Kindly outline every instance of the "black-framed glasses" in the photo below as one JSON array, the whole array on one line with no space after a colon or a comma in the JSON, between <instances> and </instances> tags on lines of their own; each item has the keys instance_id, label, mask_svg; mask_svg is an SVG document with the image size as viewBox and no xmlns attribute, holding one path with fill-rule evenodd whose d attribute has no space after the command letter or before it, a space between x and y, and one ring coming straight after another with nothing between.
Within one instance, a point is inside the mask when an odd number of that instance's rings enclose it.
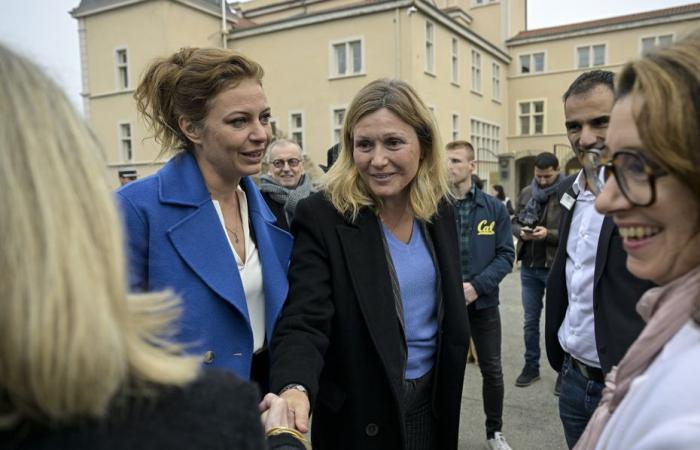
<instances>
[{"instance_id":1,"label":"black-framed glasses","mask_svg":"<svg viewBox=\"0 0 700 450\"><path fill-rule=\"evenodd\" d=\"M285 160L283 159L277 159L272 161L272 165L276 168L278 169L282 169L285 165L285 164L289 165L290 168L294 168L298 167L301 161L300 159L294 158L293 158Z\"/></svg>"},{"instance_id":2,"label":"black-framed glasses","mask_svg":"<svg viewBox=\"0 0 700 450\"><path fill-rule=\"evenodd\" d=\"M648 159L642 154L636 151L628 150L620 150L615 153L610 162L603 164L604 170L604 178L606 182L612 174L614 175L621 192L630 203L635 206L644 207L652 205L656 199L656 179L669 174L666 170Z\"/></svg>"}]
</instances>

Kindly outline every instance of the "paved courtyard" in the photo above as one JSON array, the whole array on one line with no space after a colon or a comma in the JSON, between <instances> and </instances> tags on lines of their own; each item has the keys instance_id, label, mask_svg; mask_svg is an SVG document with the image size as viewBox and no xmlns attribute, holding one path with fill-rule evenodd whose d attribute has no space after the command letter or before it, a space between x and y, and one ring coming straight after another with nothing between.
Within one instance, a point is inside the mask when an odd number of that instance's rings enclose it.
<instances>
[{"instance_id":1,"label":"paved courtyard","mask_svg":"<svg viewBox=\"0 0 700 450\"><path fill-rule=\"evenodd\" d=\"M524 348L522 329L523 312L520 298L520 273L516 270L507 276L501 284L501 316L503 332L502 355L505 387L504 418L503 432L513 450L557 450L566 449L565 439L558 415L557 398L552 394L556 375L547 362L544 347L544 311L541 322L541 354L540 369L541 379L526 388L515 387L514 383L522 368ZM481 376L477 366L468 363L466 373L462 404L459 449L478 449L485 448L485 418L482 405L481 384Z\"/></svg>"}]
</instances>

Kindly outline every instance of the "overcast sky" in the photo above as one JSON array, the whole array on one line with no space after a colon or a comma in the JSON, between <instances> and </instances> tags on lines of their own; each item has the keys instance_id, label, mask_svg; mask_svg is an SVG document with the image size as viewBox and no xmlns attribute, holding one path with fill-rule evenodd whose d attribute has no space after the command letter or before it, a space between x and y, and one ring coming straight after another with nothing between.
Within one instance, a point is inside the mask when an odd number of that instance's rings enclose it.
<instances>
[{"instance_id":1,"label":"overcast sky","mask_svg":"<svg viewBox=\"0 0 700 450\"><path fill-rule=\"evenodd\" d=\"M63 88L78 107L82 108L82 102L80 98L81 84L77 23L68 12L79 4L80 0L8 0L2 2L2 13L0 17L0 42L5 44L28 55L46 69ZM528 28L532 29L633 13L693 3L695 1L681 0L528 0Z\"/></svg>"}]
</instances>

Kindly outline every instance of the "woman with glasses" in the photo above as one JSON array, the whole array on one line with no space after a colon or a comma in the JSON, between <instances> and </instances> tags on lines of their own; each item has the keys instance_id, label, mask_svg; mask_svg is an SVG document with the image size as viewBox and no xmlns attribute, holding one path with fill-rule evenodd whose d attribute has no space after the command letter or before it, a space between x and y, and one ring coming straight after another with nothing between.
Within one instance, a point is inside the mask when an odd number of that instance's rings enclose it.
<instances>
[{"instance_id":1,"label":"woman with glasses","mask_svg":"<svg viewBox=\"0 0 700 450\"><path fill-rule=\"evenodd\" d=\"M164 149L175 154L168 163L153 176L130 183L117 191L128 237L130 286L133 291L172 289L183 298L183 311L178 339L208 367L218 367L257 381L263 392L267 392L268 370L267 344L287 294L286 272L292 245L292 236L275 226L275 219L250 177L259 172L271 136L270 109L262 85L263 70L257 63L233 51L210 48L185 48L166 58L156 60L147 69L135 93L138 108Z\"/></svg>"},{"instance_id":2,"label":"woman with glasses","mask_svg":"<svg viewBox=\"0 0 700 450\"><path fill-rule=\"evenodd\" d=\"M454 213L446 198L448 191L446 157L429 110L409 85L402 81L382 79L364 86L352 101L345 118L339 157L325 176L324 190L300 202L291 228L296 240L289 272L290 294L272 340L272 364L271 387L289 402L298 430L308 431L309 409L313 407L312 443L314 448L340 450L378 449L387 450L457 450L461 396L469 332L461 280Z\"/></svg>"},{"instance_id":3,"label":"woman with glasses","mask_svg":"<svg viewBox=\"0 0 700 450\"><path fill-rule=\"evenodd\" d=\"M628 64L621 72L607 137L612 159L605 167L607 181L596 201L596 208L612 217L619 228L627 254L627 267L636 276L654 281L660 286L646 292L636 308L647 323L645 328L618 365L608 374L602 400L576 449L697 449L700 444L700 386L697 381L700 370L700 34L696 33L665 49L655 51L642 59Z\"/></svg>"}]
</instances>

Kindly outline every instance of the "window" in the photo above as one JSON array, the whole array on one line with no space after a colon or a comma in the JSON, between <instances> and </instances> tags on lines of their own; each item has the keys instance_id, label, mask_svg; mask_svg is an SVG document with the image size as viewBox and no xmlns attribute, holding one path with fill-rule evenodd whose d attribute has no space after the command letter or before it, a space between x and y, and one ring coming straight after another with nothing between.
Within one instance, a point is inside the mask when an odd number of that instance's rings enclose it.
<instances>
[{"instance_id":1,"label":"window","mask_svg":"<svg viewBox=\"0 0 700 450\"><path fill-rule=\"evenodd\" d=\"M544 68L545 56L544 52L539 52L531 54L520 55L519 59L520 63L520 74L536 73L544 72Z\"/></svg>"},{"instance_id":2,"label":"window","mask_svg":"<svg viewBox=\"0 0 700 450\"><path fill-rule=\"evenodd\" d=\"M670 45L673 41L673 34L668 34L664 35L646 37L641 39L641 54L643 55L647 53L656 47L666 47Z\"/></svg>"},{"instance_id":3,"label":"window","mask_svg":"<svg viewBox=\"0 0 700 450\"><path fill-rule=\"evenodd\" d=\"M426 65L425 70L430 73L434 73L434 26L431 22L426 22L425 31L426 36L425 41L426 61Z\"/></svg>"},{"instance_id":4,"label":"window","mask_svg":"<svg viewBox=\"0 0 700 450\"><path fill-rule=\"evenodd\" d=\"M496 63L492 63L492 98L495 100L500 100L500 65Z\"/></svg>"},{"instance_id":5,"label":"window","mask_svg":"<svg viewBox=\"0 0 700 450\"><path fill-rule=\"evenodd\" d=\"M115 55L116 59L117 81L117 89L128 89L129 85L128 62L127 49L123 48L116 50Z\"/></svg>"},{"instance_id":6,"label":"window","mask_svg":"<svg viewBox=\"0 0 700 450\"><path fill-rule=\"evenodd\" d=\"M303 113L299 112L290 113L290 125L289 127L291 140L295 142L303 149Z\"/></svg>"},{"instance_id":7,"label":"window","mask_svg":"<svg viewBox=\"0 0 700 450\"><path fill-rule=\"evenodd\" d=\"M578 69L605 65L606 61L605 62L606 44L599 44L590 46L577 47L577 67Z\"/></svg>"},{"instance_id":8,"label":"window","mask_svg":"<svg viewBox=\"0 0 700 450\"><path fill-rule=\"evenodd\" d=\"M123 162L131 162L133 159L133 149L132 144L131 123L120 123L119 126L119 145Z\"/></svg>"},{"instance_id":9,"label":"window","mask_svg":"<svg viewBox=\"0 0 700 450\"><path fill-rule=\"evenodd\" d=\"M458 85L459 81L459 72L458 67L459 69L458 52L459 52L458 39L456 38L452 38L452 82Z\"/></svg>"},{"instance_id":10,"label":"window","mask_svg":"<svg viewBox=\"0 0 700 450\"><path fill-rule=\"evenodd\" d=\"M497 156L500 149L500 126L483 121L472 117L471 122L471 130L470 141L474 148L477 165L477 175L483 180L488 180L491 172L498 169L498 161Z\"/></svg>"},{"instance_id":11,"label":"window","mask_svg":"<svg viewBox=\"0 0 700 450\"><path fill-rule=\"evenodd\" d=\"M351 76L363 73L363 47L361 39L332 43L333 58L332 76Z\"/></svg>"},{"instance_id":12,"label":"window","mask_svg":"<svg viewBox=\"0 0 700 450\"><path fill-rule=\"evenodd\" d=\"M452 117L452 140L454 141L459 139L459 114L453 112Z\"/></svg>"},{"instance_id":13,"label":"window","mask_svg":"<svg viewBox=\"0 0 700 450\"><path fill-rule=\"evenodd\" d=\"M544 100L540 100L536 101L518 102L518 111L519 135L529 135L544 134Z\"/></svg>"},{"instance_id":14,"label":"window","mask_svg":"<svg viewBox=\"0 0 700 450\"><path fill-rule=\"evenodd\" d=\"M346 109L344 108L336 108L332 110L332 144L339 143L342 139L342 127L345 115Z\"/></svg>"},{"instance_id":15,"label":"window","mask_svg":"<svg viewBox=\"0 0 700 450\"><path fill-rule=\"evenodd\" d=\"M481 92L481 55L477 50L472 50L472 65L471 69L472 79L472 90L476 92Z\"/></svg>"}]
</instances>

